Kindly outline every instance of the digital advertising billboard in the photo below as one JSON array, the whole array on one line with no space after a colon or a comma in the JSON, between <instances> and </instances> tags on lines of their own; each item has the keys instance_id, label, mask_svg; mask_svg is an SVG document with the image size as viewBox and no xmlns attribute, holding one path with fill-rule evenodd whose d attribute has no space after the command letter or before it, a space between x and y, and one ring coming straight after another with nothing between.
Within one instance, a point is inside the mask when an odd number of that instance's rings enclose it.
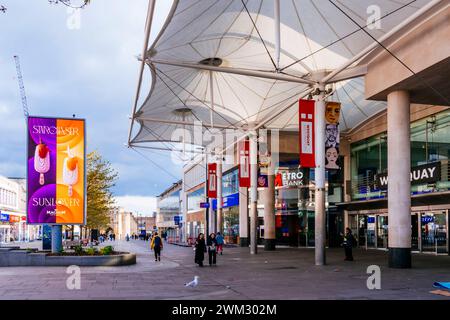
<instances>
[{"instance_id":1,"label":"digital advertising billboard","mask_svg":"<svg viewBox=\"0 0 450 320\"><path fill-rule=\"evenodd\" d=\"M28 121L27 185L27 224L85 224L86 189L85 166L86 161L85 144L85 121L81 119L71 119L36 117L29 116Z\"/></svg>"}]
</instances>

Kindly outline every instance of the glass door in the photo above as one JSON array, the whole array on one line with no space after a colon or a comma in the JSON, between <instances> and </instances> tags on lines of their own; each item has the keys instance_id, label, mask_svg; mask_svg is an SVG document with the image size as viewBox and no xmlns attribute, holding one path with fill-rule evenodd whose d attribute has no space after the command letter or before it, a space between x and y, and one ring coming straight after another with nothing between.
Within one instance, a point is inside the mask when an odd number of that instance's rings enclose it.
<instances>
[{"instance_id":1,"label":"glass door","mask_svg":"<svg viewBox=\"0 0 450 320\"><path fill-rule=\"evenodd\" d=\"M370 215L368 216L367 217L367 238L366 236L367 242L367 248L376 248L376 216L374 215Z\"/></svg>"},{"instance_id":2,"label":"glass door","mask_svg":"<svg viewBox=\"0 0 450 320\"><path fill-rule=\"evenodd\" d=\"M382 248L387 249L388 247L388 216L386 215L378 215L377 218L378 219L377 224L377 248Z\"/></svg>"},{"instance_id":3,"label":"glass door","mask_svg":"<svg viewBox=\"0 0 450 320\"><path fill-rule=\"evenodd\" d=\"M412 213L411 218L411 250L414 251L419 251L419 239L418 224L419 214L417 213Z\"/></svg>"},{"instance_id":4,"label":"glass door","mask_svg":"<svg viewBox=\"0 0 450 320\"><path fill-rule=\"evenodd\" d=\"M360 247L362 247L366 246L367 226L367 216L365 215L358 215L358 234L357 232L358 239L357 239L359 248Z\"/></svg>"},{"instance_id":5,"label":"glass door","mask_svg":"<svg viewBox=\"0 0 450 320\"><path fill-rule=\"evenodd\" d=\"M448 253L447 244L447 218L445 212L427 212L422 215L421 222L422 247L422 251L427 252L444 253Z\"/></svg>"}]
</instances>

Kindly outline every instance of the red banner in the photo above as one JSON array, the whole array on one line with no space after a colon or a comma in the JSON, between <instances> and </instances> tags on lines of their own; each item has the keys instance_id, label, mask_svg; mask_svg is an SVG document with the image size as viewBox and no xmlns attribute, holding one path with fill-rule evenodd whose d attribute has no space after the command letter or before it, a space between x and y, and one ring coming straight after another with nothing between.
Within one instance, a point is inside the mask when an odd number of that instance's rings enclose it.
<instances>
[{"instance_id":1,"label":"red banner","mask_svg":"<svg viewBox=\"0 0 450 320\"><path fill-rule=\"evenodd\" d=\"M209 163L208 166L207 188L207 194L208 198L217 198L217 164L215 163Z\"/></svg>"},{"instance_id":2,"label":"red banner","mask_svg":"<svg viewBox=\"0 0 450 320\"><path fill-rule=\"evenodd\" d=\"M315 100L307 100L299 99L299 141L300 159L300 163L301 167L315 168L315 162L314 123L314 114Z\"/></svg>"},{"instance_id":3,"label":"red banner","mask_svg":"<svg viewBox=\"0 0 450 320\"><path fill-rule=\"evenodd\" d=\"M239 162L239 186L242 187L250 187L250 153L249 142L250 141L246 140L244 141L240 141L239 144L238 152Z\"/></svg>"}]
</instances>

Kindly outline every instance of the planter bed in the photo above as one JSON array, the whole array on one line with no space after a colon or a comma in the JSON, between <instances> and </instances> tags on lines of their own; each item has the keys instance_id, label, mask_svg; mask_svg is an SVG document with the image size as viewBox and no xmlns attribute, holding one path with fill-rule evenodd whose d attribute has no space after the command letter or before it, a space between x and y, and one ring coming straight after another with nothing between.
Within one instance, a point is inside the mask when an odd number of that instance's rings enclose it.
<instances>
[{"instance_id":1,"label":"planter bed","mask_svg":"<svg viewBox=\"0 0 450 320\"><path fill-rule=\"evenodd\" d=\"M54 254L46 252L39 252L35 250L25 250L27 249L18 250L14 248L3 248L0 251L0 266L64 266L76 265L81 266L120 266L136 264L136 255L132 253L120 252L114 252L109 255L103 255L99 254L93 255L81 255L73 253L60 253Z\"/></svg>"}]
</instances>

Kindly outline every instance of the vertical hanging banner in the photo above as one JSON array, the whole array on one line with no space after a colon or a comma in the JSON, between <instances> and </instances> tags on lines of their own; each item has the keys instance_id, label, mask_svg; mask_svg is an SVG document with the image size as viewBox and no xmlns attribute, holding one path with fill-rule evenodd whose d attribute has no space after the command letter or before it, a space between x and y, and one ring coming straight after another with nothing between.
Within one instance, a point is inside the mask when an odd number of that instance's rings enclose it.
<instances>
[{"instance_id":1,"label":"vertical hanging banner","mask_svg":"<svg viewBox=\"0 0 450 320\"><path fill-rule=\"evenodd\" d=\"M81 119L65 119L34 117L28 117L28 144L27 167L27 224L85 224L85 211L86 201L85 188L86 184L85 177L85 121Z\"/></svg>"},{"instance_id":2,"label":"vertical hanging banner","mask_svg":"<svg viewBox=\"0 0 450 320\"><path fill-rule=\"evenodd\" d=\"M326 139L325 144L325 168L327 169L336 170L340 169L339 161L339 142L340 144L339 120L341 108L341 104L337 102L327 102L325 112L326 125L325 126L326 130L325 135Z\"/></svg>"},{"instance_id":3,"label":"vertical hanging banner","mask_svg":"<svg viewBox=\"0 0 450 320\"><path fill-rule=\"evenodd\" d=\"M217 164L215 163L209 163L208 166L207 188L207 192L208 198L217 198Z\"/></svg>"},{"instance_id":4,"label":"vertical hanging banner","mask_svg":"<svg viewBox=\"0 0 450 320\"><path fill-rule=\"evenodd\" d=\"M314 114L315 100L309 100L299 99L299 134L300 166L302 167L315 168L315 156L314 129Z\"/></svg>"},{"instance_id":5,"label":"vertical hanging banner","mask_svg":"<svg viewBox=\"0 0 450 320\"><path fill-rule=\"evenodd\" d=\"M242 187L250 187L250 165L249 142L250 141L246 140L244 141L240 141L238 145L239 168L239 186Z\"/></svg>"}]
</instances>

